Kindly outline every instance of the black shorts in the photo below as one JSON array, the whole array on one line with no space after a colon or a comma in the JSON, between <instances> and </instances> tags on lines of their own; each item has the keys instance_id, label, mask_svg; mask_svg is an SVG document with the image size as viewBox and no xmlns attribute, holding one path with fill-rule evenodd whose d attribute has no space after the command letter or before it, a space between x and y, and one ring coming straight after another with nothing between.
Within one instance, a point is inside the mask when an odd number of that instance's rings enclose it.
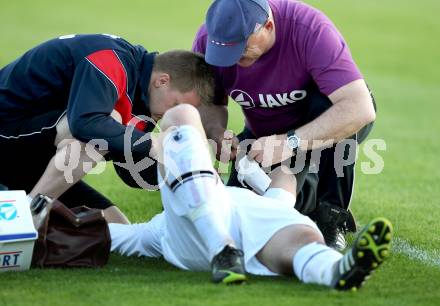
<instances>
[{"instance_id":1,"label":"black shorts","mask_svg":"<svg viewBox=\"0 0 440 306\"><path fill-rule=\"evenodd\" d=\"M28 194L38 181L44 172L49 162L56 153L56 148L54 144L56 133L56 125L64 114L64 110L59 110L11 122L2 121L0 124L0 184L4 185L11 190L25 190ZM80 205L85 205L92 208L104 209L113 205L109 200L84 182L81 181L71 186L59 199L69 207L74 207Z\"/></svg>"}]
</instances>

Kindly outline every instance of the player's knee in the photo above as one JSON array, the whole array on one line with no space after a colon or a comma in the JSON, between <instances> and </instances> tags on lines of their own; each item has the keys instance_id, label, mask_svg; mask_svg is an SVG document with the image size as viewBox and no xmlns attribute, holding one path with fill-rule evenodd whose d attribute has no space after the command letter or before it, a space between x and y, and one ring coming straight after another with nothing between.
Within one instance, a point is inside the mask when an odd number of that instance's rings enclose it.
<instances>
[{"instance_id":1,"label":"player's knee","mask_svg":"<svg viewBox=\"0 0 440 306\"><path fill-rule=\"evenodd\" d=\"M287 275L291 275L293 272L293 258L298 250L308 244L316 242L320 243L324 243L322 236L319 231L309 226L304 225L302 226L297 226L295 230L296 232L294 236L292 235L292 239L290 243L291 248L286 248L284 252L281 253L278 261L277 270L282 274Z\"/></svg>"},{"instance_id":2,"label":"player's knee","mask_svg":"<svg viewBox=\"0 0 440 306\"><path fill-rule=\"evenodd\" d=\"M298 227L298 235L300 238L298 242L299 242L300 247L301 247L310 243L316 242L321 243L325 243L322 234L316 229L310 226L305 225Z\"/></svg>"},{"instance_id":3,"label":"player's knee","mask_svg":"<svg viewBox=\"0 0 440 306\"><path fill-rule=\"evenodd\" d=\"M164 115L161 121L161 126L162 130L166 130L168 128L172 126L185 125L192 125L201 121L200 116L198 110L194 106L187 104L180 104L168 110Z\"/></svg>"},{"instance_id":4,"label":"player's knee","mask_svg":"<svg viewBox=\"0 0 440 306\"><path fill-rule=\"evenodd\" d=\"M277 168L270 173L270 176L272 180L270 187L271 188L280 188L292 194L296 199L296 193L297 183L295 175L294 175L289 167L284 165L281 165L281 166Z\"/></svg>"},{"instance_id":5,"label":"player's knee","mask_svg":"<svg viewBox=\"0 0 440 306\"><path fill-rule=\"evenodd\" d=\"M315 242L324 243L322 236L318 230L310 226L304 225L292 225L281 230L275 234L257 255L257 258L271 271L279 274L290 275L293 273L293 258L298 250L307 244Z\"/></svg>"}]
</instances>

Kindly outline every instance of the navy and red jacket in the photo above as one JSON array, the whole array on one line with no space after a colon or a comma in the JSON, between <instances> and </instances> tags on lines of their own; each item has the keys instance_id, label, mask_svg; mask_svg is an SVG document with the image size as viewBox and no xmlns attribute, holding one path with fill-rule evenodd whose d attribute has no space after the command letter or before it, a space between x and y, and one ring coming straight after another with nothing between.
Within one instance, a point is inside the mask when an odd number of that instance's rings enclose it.
<instances>
[{"instance_id":1,"label":"navy and red jacket","mask_svg":"<svg viewBox=\"0 0 440 306\"><path fill-rule=\"evenodd\" d=\"M92 139L105 139L108 143L108 151L121 155L124 151L124 134L127 128L127 123L135 116L150 115L149 108L148 88L154 61L155 53L149 53L141 46L134 46L119 37L103 34L96 35L69 35L48 41L30 50L16 60L0 70L0 121L1 125L26 119L47 112L59 110L60 114L66 112L71 132L76 139L86 142ZM143 121L137 120L131 139L131 149L133 153L148 154L151 147L151 141L143 141L137 146L132 145L155 126L149 126ZM122 115L122 125L109 116L114 108Z\"/></svg>"}]
</instances>

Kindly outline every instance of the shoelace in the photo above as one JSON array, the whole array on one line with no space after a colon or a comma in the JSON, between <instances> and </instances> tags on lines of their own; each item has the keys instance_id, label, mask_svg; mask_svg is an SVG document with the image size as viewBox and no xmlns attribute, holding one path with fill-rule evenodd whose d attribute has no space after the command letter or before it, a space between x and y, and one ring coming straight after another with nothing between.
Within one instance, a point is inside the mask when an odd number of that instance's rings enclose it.
<instances>
[{"instance_id":1,"label":"shoelace","mask_svg":"<svg viewBox=\"0 0 440 306\"><path fill-rule=\"evenodd\" d=\"M217 262L222 266L227 266L235 264L235 258L244 256L244 254L242 250L239 250L234 248L230 248L228 247L225 252L224 250L216 259Z\"/></svg>"},{"instance_id":2,"label":"shoelace","mask_svg":"<svg viewBox=\"0 0 440 306\"><path fill-rule=\"evenodd\" d=\"M338 234L341 233L344 235L346 234L346 229L342 227L335 227L329 224L330 225L326 225L322 226L322 233L327 244L332 245L336 243L338 239Z\"/></svg>"}]
</instances>

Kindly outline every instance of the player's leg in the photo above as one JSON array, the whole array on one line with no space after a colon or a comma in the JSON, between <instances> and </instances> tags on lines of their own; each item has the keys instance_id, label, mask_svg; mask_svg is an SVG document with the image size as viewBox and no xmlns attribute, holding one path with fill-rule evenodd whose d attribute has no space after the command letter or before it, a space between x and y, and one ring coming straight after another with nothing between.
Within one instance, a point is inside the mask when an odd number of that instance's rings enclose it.
<instances>
[{"instance_id":1,"label":"player's leg","mask_svg":"<svg viewBox=\"0 0 440 306\"><path fill-rule=\"evenodd\" d=\"M270 176L272 181L269 187L269 191L271 189L278 188L288 192L292 195L292 208L295 204L296 192L296 179L292 172L290 168L284 165L282 165L272 171Z\"/></svg>"},{"instance_id":2,"label":"player's leg","mask_svg":"<svg viewBox=\"0 0 440 306\"><path fill-rule=\"evenodd\" d=\"M295 224L286 227L277 232L268 242L257 255L258 260L273 272L287 275L292 274L292 259L298 250L304 246L311 243L324 243L323 237L319 231L307 225ZM296 191L296 178L292 173L290 167L283 165L271 172L272 181L270 187L263 196L280 200L291 203L292 207L295 205ZM288 196L290 193L291 197Z\"/></svg>"},{"instance_id":3,"label":"player's leg","mask_svg":"<svg viewBox=\"0 0 440 306\"><path fill-rule=\"evenodd\" d=\"M309 173L310 161L306 156L304 161L297 162L298 158L294 156L291 160L291 166L289 167L295 171L295 176L298 182L296 185L289 186L285 183L283 188L292 189L293 186L297 187L296 194L297 192L296 201L292 203L292 208L295 204L295 209L319 222L319 226L325 237L327 244L339 250L343 250L346 246L344 234L345 225L350 216L345 207L343 209L340 204L336 205L333 203L350 203L353 181L353 173L354 165L348 165L343 167L344 177L338 178L334 169L334 148L330 148L322 151L320 162L319 173ZM236 167L232 167L230 176L228 182L228 186L234 186L243 187L237 177L237 171ZM249 143L255 138L249 130L245 129L238 136L240 141L246 140ZM272 180L277 177L277 170L272 170L269 174ZM320 96L317 103L316 97L312 99L317 104L322 106L319 102ZM318 202L317 193L320 192L321 199ZM275 165L271 168L279 169L279 165ZM322 111L329 106L324 105L325 107L319 111ZM243 148L242 152L246 152L247 148Z\"/></svg>"},{"instance_id":4,"label":"player's leg","mask_svg":"<svg viewBox=\"0 0 440 306\"><path fill-rule=\"evenodd\" d=\"M355 289L361 287L370 274L378 267L389 254L392 228L388 220L382 218L378 218L369 223L359 234L352 247L344 255L326 245L320 233L314 228L301 225L294 225L283 228L274 235L257 255L258 260L273 272L286 275L294 274L303 282L325 285L340 290Z\"/></svg>"},{"instance_id":5,"label":"player's leg","mask_svg":"<svg viewBox=\"0 0 440 306\"><path fill-rule=\"evenodd\" d=\"M111 240L111 251L124 256L135 256L158 257L162 256L161 240L164 233L164 214L158 214L149 221L149 222L137 224L121 224L109 223L109 228Z\"/></svg>"},{"instance_id":6,"label":"player's leg","mask_svg":"<svg viewBox=\"0 0 440 306\"><path fill-rule=\"evenodd\" d=\"M270 270L275 273L289 275L294 273L302 282L321 284L343 290L360 287L372 271L380 265L389 252L392 230L391 224L386 219L381 218L371 221L358 236L353 245L344 256L326 245L322 235L316 228L306 225L297 224L285 227L277 232L265 245L257 255L257 259ZM294 202L295 189L291 187L296 185L295 176L291 176L290 169L282 166L274 171L272 183L265 196L288 202Z\"/></svg>"},{"instance_id":7,"label":"player's leg","mask_svg":"<svg viewBox=\"0 0 440 306\"><path fill-rule=\"evenodd\" d=\"M313 243L324 245L324 242L321 234L315 229L306 225L290 225L278 231L267 243L257 255L258 260L270 270L278 274L289 275L293 274L293 265L292 260L297 252L306 245ZM336 256L338 260L342 256L338 252Z\"/></svg>"},{"instance_id":8,"label":"player's leg","mask_svg":"<svg viewBox=\"0 0 440 306\"><path fill-rule=\"evenodd\" d=\"M229 233L221 209L229 209L229 203L218 203L228 199L222 195L223 187L213 167L204 132L198 111L192 106L183 104L166 111L161 123L162 133L160 140L159 159L163 164L159 166L159 170L168 188L162 188L162 192L169 189L175 201L164 201L165 211L174 215L188 220L194 227L208 250L208 257L212 264L213 274L213 281L231 283L244 281L245 277L241 251L235 248L235 243Z\"/></svg>"}]
</instances>

